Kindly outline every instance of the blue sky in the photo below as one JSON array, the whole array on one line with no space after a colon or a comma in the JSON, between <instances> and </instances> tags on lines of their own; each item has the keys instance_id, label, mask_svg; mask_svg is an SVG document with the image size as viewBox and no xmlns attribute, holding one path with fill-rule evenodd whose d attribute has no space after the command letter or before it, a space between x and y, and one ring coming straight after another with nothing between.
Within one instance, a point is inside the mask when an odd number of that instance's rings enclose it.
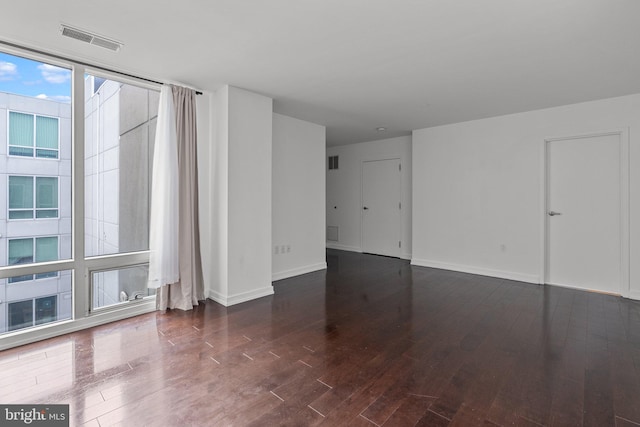
<instances>
[{"instance_id":1,"label":"blue sky","mask_svg":"<svg viewBox=\"0 0 640 427\"><path fill-rule=\"evenodd\" d=\"M47 64L11 55L5 54L0 52L0 92L5 92L65 102L70 102L71 92L71 74L70 70Z\"/></svg>"}]
</instances>

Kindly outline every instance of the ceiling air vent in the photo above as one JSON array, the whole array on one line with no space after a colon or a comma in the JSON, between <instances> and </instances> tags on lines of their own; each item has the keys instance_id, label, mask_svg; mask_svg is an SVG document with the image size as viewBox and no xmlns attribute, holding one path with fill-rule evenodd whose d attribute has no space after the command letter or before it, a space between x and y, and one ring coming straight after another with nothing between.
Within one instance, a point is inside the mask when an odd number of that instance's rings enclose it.
<instances>
[{"instance_id":1,"label":"ceiling air vent","mask_svg":"<svg viewBox=\"0 0 640 427\"><path fill-rule=\"evenodd\" d=\"M112 40L106 38L86 31L75 28L62 24L61 28L61 32L63 36L65 36L94 45L112 50L117 52L122 47L122 43Z\"/></svg>"}]
</instances>

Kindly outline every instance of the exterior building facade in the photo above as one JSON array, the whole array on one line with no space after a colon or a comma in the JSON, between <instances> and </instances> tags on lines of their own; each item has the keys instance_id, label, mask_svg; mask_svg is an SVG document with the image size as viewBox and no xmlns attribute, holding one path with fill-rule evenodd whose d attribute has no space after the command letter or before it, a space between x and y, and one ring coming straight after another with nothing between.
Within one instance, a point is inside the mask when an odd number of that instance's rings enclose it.
<instances>
[{"instance_id":1,"label":"exterior building facade","mask_svg":"<svg viewBox=\"0 0 640 427\"><path fill-rule=\"evenodd\" d=\"M71 104L62 102L0 92L0 265L15 265L68 259L72 258L72 177ZM85 80L85 256L89 257L148 250L149 185L159 92L88 75ZM55 321L70 319L72 315L72 271L59 271L0 279L0 334ZM121 302L146 296L147 265L139 265L113 270L92 272L90 280L92 309L101 309Z\"/></svg>"},{"instance_id":2,"label":"exterior building facade","mask_svg":"<svg viewBox=\"0 0 640 427\"><path fill-rule=\"evenodd\" d=\"M159 92L93 76L88 76L85 81L85 251L87 257L148 250L149 224L150 182L153 147L159 98ZM91 279L93 309L109 306L125 300L138 299L149 294L147 289L148 267L143 265L94 273Z\"/></svg>"},{"instance_id":3,"label":"exterior building facade","mask_svg":"<svg viewBox=\"0 0 640 427\"><path fill-rule=\"evenodd\" d=\"M70 258L72 248L71 227L71 104L56 101L0 92L0 265L24 264ZM70 271L60 271L55 273L33 274L4 279L0 279L0 334L53 321L72 318L72 284Z\"/></svg>"}]
</instances>

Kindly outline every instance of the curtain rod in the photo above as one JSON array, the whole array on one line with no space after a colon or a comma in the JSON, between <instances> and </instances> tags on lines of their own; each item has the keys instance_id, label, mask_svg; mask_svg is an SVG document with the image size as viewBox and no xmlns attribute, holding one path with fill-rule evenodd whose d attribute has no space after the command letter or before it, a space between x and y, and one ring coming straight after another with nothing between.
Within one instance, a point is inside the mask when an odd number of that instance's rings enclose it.
<instances>
[{"instance_id":1,"label":"curtain rod","mask_svg":"<svg viewBox=\"0 0 640 427\"><path fill-rule=\"evenodd\" d=\"M62 61L75 63L87 67L94 68L99 70L108 72L156 84L164 85L164 83L154 80L119 71L100 66L68 58L63 56L42 51L32 48L26 47L10 42L0 40L0 43L20 50L23 50L57 59ZM196 95L202 95L202 92L195 90Z\"/></svg>"}]
</instances>

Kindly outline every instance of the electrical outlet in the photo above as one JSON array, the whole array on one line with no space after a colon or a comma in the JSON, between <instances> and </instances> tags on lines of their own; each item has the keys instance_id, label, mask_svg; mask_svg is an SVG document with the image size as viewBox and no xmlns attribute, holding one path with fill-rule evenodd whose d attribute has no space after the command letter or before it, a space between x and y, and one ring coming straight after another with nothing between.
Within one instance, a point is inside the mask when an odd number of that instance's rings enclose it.
<instances>
[{"instance_id":1,"label":"electrical outlet","mask_svg":"<svg viewBox=\"0 0 640 427\"><path fill-rule=\"evenodd\" d=\"M274 254L277 254L275 255L279 254L279 246L276 245L274 250Z\"/></svg>"}]
</instances>

